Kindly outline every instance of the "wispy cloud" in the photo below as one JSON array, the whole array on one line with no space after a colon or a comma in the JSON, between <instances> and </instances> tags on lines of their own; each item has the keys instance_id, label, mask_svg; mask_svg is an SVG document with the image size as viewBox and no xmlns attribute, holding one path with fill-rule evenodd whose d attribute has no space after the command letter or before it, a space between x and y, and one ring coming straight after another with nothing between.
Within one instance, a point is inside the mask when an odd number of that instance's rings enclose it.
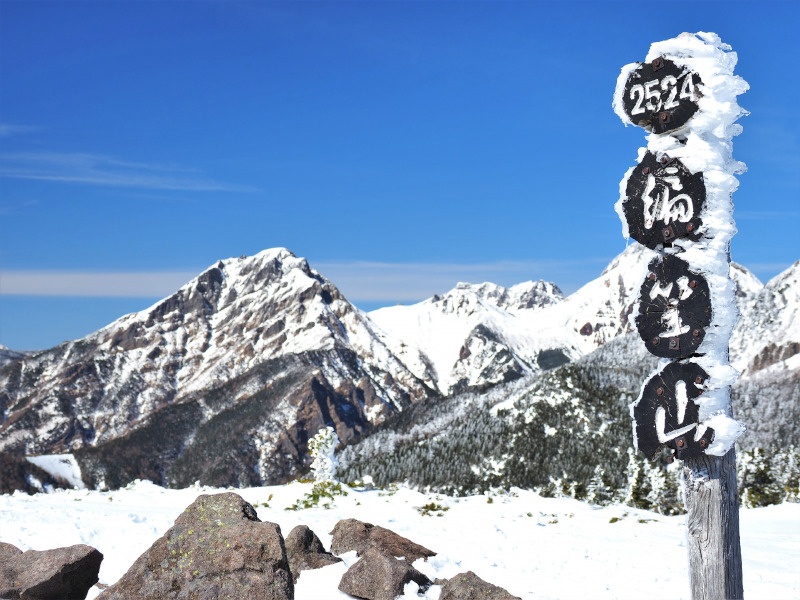
<instances>
[{"instance_id":1,"label":"wispy cloud","mask_svg":"<svg viewBox=\"0 0 800 600\"><path fill-rule=\"evenodd\" d=\"M197 275L200 271L186 272L95 272L39 271L0 271L0 295L65 296L100 297L139 297L160 298L168 296Z\"/></svg>"},{"instance_id":2,"label":"wispy cloud","mask_svg":"<svg viewBox=\"0 0 800 600\"><path fill-rule=\"evenodd\" d=\"M488 281L506 286L529 280L543 279L557 283L565 293L570 293L597 276L610 260L610 256L579 260L549 260L507 261L467 264L443 263L324 262L312 263L313 267L333 283L353 302L415 302L447 291L460 282L479 283Z\"/></svg>"},{"instance_id":3,"label":"wispy cloud","mask_svg":"<svg viewBox=\"0 0 800 600\"><path fill-rule=\"evenodd\" d=\"M249 192L256 191L255 187L216 181L205 177L196 170L169 165L123 161L107 156L84 153L26 153L0 153L0 176L22 179L29 179L69 183L119 187L129 187L162 190Z\"/></svg>"},{"instance_id":4,"label":"wispy cloud","mask_svg":"<svg viewBox=\"0 0 800 600\"><path fill-rule=\"evenodd\" d=\"M39 130L39 128L34 126L10 124L8 123L0 123L0 138L4 138L31 132Z\"/></svg>"},{"instance_id":5,"label":"wispy cloud","mask_svg":"<svg viewBox=\"0 0 800 600\"><path fill-rule=\"evenodd\" d=\"M565 293L570 293L598 275L611 259L605 257L582 260L502 261L487 263L463 264L425 263L337 262L312 263L313 267L338 287L347 298L354 302L387 303L419 301L438 293L444 293L461 281L476 283L488 281L507 286L533 279L543 279L556 282ZM159 298L168 296L200 273L200 269L194 271L150 272L111 272L12 270L0 272L0 295L65 296L90 297L138 297Z\"/></svg>"},{"instance_id":6,"label":"wispy cloud","mask_svg":"<svg viewBox=\"0 0 800 600\"><path fill-rule=\"evenodd\" d=\"M762 262L758 263L751 263L747 265L748 269L755 273L760 277L764 275L771 277L784 271L790 267L794 263L780 262Z\"/></svg>"},{"instance_id":7,"label":"wispy cloud","mask_svg":"<svg viewBox=\"0 0 800 600\"><path fill-rule=\"evenodd\" d=\"M734 214L734 218L742 220L775 220L796 219L800 218L800 211L754 211L746 210L740 211L736 210Z\"/></svg>"}]
</instances>

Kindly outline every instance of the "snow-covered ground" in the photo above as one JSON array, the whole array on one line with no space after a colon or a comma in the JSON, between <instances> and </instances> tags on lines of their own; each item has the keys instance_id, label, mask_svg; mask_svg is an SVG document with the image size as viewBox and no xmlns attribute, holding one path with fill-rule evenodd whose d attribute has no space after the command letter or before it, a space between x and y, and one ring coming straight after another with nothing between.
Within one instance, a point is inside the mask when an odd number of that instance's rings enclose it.
<instances>
[{"instance_id":1,"label":"snow-covered ground","mask_svg":"<svg viewBox=\"0 0 800 600\"><path fill-rule=\"evenodd\" d=\"M294 483L282 486L234 490L255 506L261 520L277 522L286 536L295 525L308 524L329 549L333 526L338 520L352 517L386 527L439 553L427 562L417 561L414 565L433 579L469 570L525 599L568 598L614 599L651 597L690 598L684 517L667 517L622 506L598 508L570 499L542 498L532 492L516 490L509 494L460 498L420 493L402 486L395 489L366 491L348 488L349 495L337 498L331 509L284 510L311 489L311 484ZM100 573L101 584L113 584L199 494L227 491L201 487L170 491L142 481L112 492L73 490L29 496L20 493L0 496L0 541L38 550L83 543L97 547L105 556ZM788 504L740 511L746 598L797 599L800 595L800 504ZM350 598L335 589L347 565L355 561L354 553L347 554L344 563L302 573L296 588L296 600L321 600ZM442 587L434 586L423 596L413 592L411 583L403 599L437 600ZM449 509L423 516L418 508L430 503ZM95 598L100 590L94 587L88 598Z\"/></svg>"}]
</instances>

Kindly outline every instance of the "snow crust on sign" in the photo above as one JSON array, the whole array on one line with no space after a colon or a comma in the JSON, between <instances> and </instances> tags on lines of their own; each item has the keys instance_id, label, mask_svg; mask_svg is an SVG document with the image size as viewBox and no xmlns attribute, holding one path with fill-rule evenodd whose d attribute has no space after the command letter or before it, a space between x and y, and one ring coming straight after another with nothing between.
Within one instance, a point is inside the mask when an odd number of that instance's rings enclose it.
<instances>
[{"instance_id":1,"label":"snow crust on sign","mask_svg":"<svg viewBox=\"0 0 800 600\"><path fill-rule=\"evenodd\" d=\"M80 467L72 454L60 454L58 455L45 455L26 457L26 460L39 467L54 477L59 477L65 480L73 487L79 489L85 489L85 485L82 480Z\"/></svg>"},{"instance_id":2,"label":"snow crust on sign","mask_svg":"<svg viewBox=\"0 0 800 600\"><path fill-rule=\"evenodd\" d=\"M663 154L679 159L692 173L703 172L706 189L706 204L701 214L703 237L696 242L678 238L667 252L677 254L690 265L690 269L704 276L708 282L712 308L712 318L704 339L697 352L704 355L696 361L708 373L712 387L697 399L701 427L714 427L716 437L705 453L723 456L746 428L731 416L730 387L739 375L729 363L729 339L739 316L735 299L735 285L730 275L730 241L736 231L733 215L732 193L739 187L735 175L746 171L746 166L732 157L732 139L743 130L735 121L748 113L737 104L737 96L750 88L742 78L733 74L737 59L737 54L714 33L700 32L696 34L684 33L672 39L652 44L645 61L650 62L661 55L699 75L702 81L699 87L698 110L683 128L670 133L647 135L647 148L640 148L638 162L648 150L658 157ZM622 97L627 77L640 63L623 66L614 96L614 109L626 125L631 124L622 107ZM629 235L622 207L629 170L620 186L620 197L615 208L623 224L623 235ZM663 360L659 370L670 361Z\"/></svg>"},{"instance_id":3,"label":"snow crust on sign","mask_svg":"<svg viewBox=\"0 0 800 600\"><path fill-rule=\"evenodd\" d=\"M621 505L600 508L568 498L543 498L530 491L517 489L486 495L462 497L423 493L402 485L372 490L342 485L349 495L333 499L331 509L284 510L312 490L312 483L293 483L288 485L234 490L256 508L259 519L279 524L284 535L300 523L309 526L330 549L332 528L340 519L353 518L383 526L438 553L435 557L416 561L413 566L431 578L450 578L467 570L525 600L576 598L631 600L652 596L689 600L691 596L687 561L673 561L668 567L652 557L685 555L686 538L684 516L666 516ZM30 496L22 493L0 496L0 541L25 549L41 550L78 544L89 544L104 554L99 576L102 585L114 584L130 567L138 557L172 526L178 515L201 494L215 494L231 490L195 486L180 490L165 489L144 480L112 492L68 490ZM800 571L785 566L800 563L800 504L787 504L739 511L745 597L779 600L800 598ZM348 597L337 590L343 572L357 560L354 551L343 555L344 562L301 573L295 588L295 600L342 600ZM443 586L433 585L424 595L409 587L400 600L438 600ZM441 516L421 515L420 508L430 503L442 505ZM96 598L101 591L96 586L89 591L89 600Z\"/></svg>"}]
</instances>

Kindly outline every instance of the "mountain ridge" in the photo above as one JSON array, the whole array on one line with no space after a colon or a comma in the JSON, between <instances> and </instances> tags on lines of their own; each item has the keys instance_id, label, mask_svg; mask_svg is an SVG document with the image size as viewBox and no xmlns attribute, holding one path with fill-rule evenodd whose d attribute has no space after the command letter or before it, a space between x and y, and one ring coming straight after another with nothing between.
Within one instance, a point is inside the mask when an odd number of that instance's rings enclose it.
<instances>
[{"instance_id":1,"label":"mountain ridge","mask_svg":"<svg viewBox=\"0 0 800 600\"><path fill-rule=\"evenodd\" d=\"M634 331L630 320L649 254L633 245L616 257L599 276L566 298L554 283L530 280L507 288L490 283L456 285L452 290L419 303L364 312L348 302L335 285L285 248L268 249L253 256L220 260L171 295L144 310L124 316L88 336L32 355L16 356L0 368L0 450L28 454L74 451L91 486L123 485L133 478L149 478L166 485L185 485L197 480L222 485L253 485L286 481L304 470L307 463L306 440L324 425L333 425L343 443L366 434L376 426L418 402L471 390L477 392L575 361ZM796 331L800 261L763 286L745 267L731 265L742 319L732 339L731 360L745 366L742 377L755 392L771 385L786 389L798 372L800 334Z\"/></svg>"}]
</instances>

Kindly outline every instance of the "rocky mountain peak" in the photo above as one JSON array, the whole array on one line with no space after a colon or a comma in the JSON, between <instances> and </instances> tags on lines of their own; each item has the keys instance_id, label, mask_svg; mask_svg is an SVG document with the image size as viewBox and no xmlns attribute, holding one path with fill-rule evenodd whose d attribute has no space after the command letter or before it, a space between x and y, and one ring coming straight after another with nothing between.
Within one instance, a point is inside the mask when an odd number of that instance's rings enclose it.
<instances>
[{"instance_id":1,"label":"rocky mountain peak","mask_svg":"<svg viewBox=\"0 0 800 600\"><path fill-rule=\"evenodd\" d=\"M731 261L730 270L730 275L735 285L736 290L735 292L736 302L739 309L740 313L744 311L749 302L763 289L764 285L757 277L744 266Z\"/></svg>"},{"instance_id":2,"label":"rocky mountain peak","mask_svg":"<svg viewBox=\"0 0 800 600\"><path fill-rule=\"evenodd\" d=\"M635 267L643 263L647 263L655 254L653 251L637 243L631 243L609 263L601 273L601 277Z\"/></svg>"},{"instance_id":3,"label":"rocky mountain peak","mask_svg":"<svg viewBox=\"0 0 800 600\"><path fill-rule=\"evenodd\" d=\"M799 260L755 291L750 291L748 300L743 302L737 298L741 313L740 320L731 337L731 362L745 377L768 368L777 369L784 368L791 363L791 368L800 368L800 261ZM737 278L737 293L739 288Z\"/></svg>"},{"instance_id":4,"label":"rocky mountain peak","mask_svg":"<svg viewBox=\"0 0 800 600\"><path fill-rule=\"evenodd\" d=\"M142 311L126 315L98 331L0 369L0 448L34 454L76 451L98 482L112 463L116 477L145 477L180 482L189 477L252 483L283 480L303 466L307 437L326 425L334 426L344 442L411 402L434 393L430 386L410 372L379 338L368 318L343 297L334 285L285 248L275 248L250 256L218 261L167 298ZM236 437L236 452L220 455L226 467L205 463L208 447L225 442L224 435ZM138 461L121 448L137 448Z\"/></svg>"},{"instance_id":5,"label":"rocky mountain peak","mask_svg":"<svg viewBox=\"0 0 800 600\"><path fill-rule=\"evenodd\" d=\"M563 300L563 295L560 289L553 283L540 280L520 283L510 287L506 287L489 282L474 284L459 282L454 288L442 295L436 295L420 304L429 303L434 309L444 313L467 315L473 314L477 311L495 308L504 311L527 311L545 307L555 304Z\"/></svg>"}]
</instances>

